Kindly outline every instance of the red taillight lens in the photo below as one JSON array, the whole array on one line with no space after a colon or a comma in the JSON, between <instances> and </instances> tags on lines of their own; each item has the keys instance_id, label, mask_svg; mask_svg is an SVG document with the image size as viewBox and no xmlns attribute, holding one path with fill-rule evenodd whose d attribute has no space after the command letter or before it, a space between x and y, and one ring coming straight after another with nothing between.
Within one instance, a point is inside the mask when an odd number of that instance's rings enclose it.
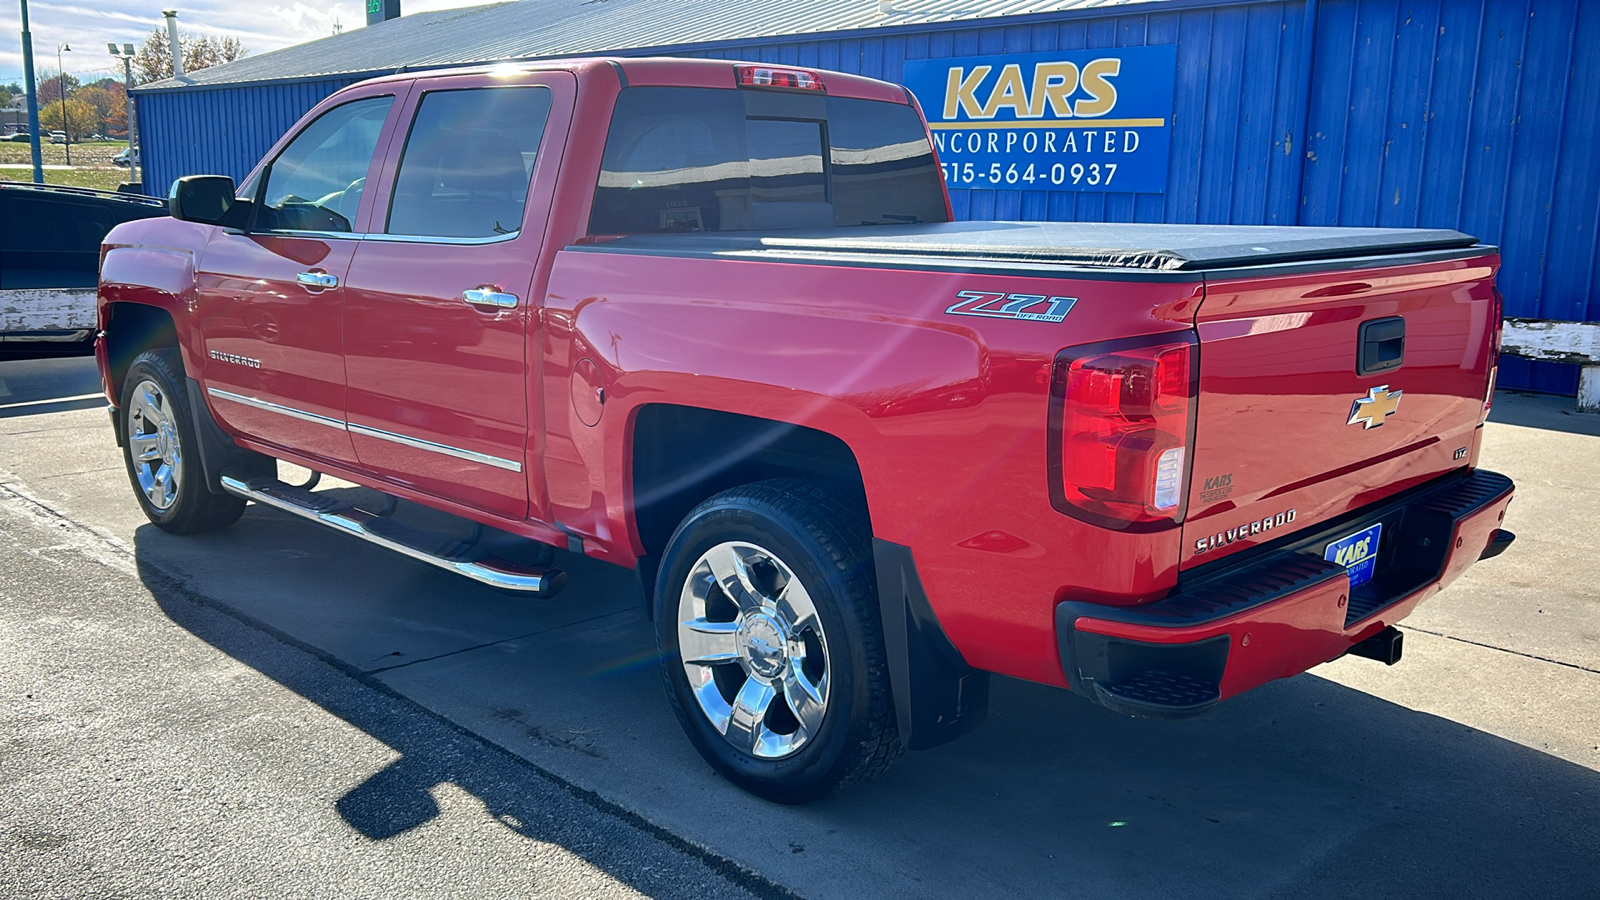
<instances>
[{"instance_id":1,"label":"red taillight lens","mask_svg":"<svg viewBox=\"0 0 1600 900\"><path fill-rule=\"evenodd\" d=\"M1486 421L1491 410L1497 379L1499 358L1502 345L1503 330L1504 302L1503 296L1498 287L1493 287L1488 326L1492 333L1488 369L1488 377L1485 398L1480 422Z\"/></svg>"},{"instance_id":2,"label":"red taillight lens","mask_svg":"<svg viewBox=\"0 0 1600 900\"><path fill-rule=\"evenodd\" d=\"M820 73L802 69L743 65L736 67L738 83L741 87L774 88L826 92Z\"/></svg>"},{"instance_id":3,"label":"red taillight lens","mask_svg":"<svg viewBox=\"0 0 1600 900\"><path fill-rule=\"evenodd\" d=\"M1188 459L1196 371L1193 339L1176 341L1163 337L1160 343L1094 345L1066 350L1056 357L1052 383L1050 477L1053 503L1058 510L1093 523L1122 530L1152 531L1181 523L1185 506Z\"/></svg>"}]
</instances>

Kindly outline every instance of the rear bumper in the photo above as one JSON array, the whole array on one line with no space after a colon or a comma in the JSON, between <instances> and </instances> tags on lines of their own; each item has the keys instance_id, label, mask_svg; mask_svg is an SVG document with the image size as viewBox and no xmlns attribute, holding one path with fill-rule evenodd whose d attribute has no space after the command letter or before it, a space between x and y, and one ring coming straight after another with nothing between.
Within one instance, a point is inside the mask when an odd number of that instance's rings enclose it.
<instances>
[{"instance_id":1,"label":"rear bumper","mask_svg":"<svg viewBox=\"0 0 1600 900\"><path fill-rule=\"evenodd\" d=\"M1450 583L1475 561L1500 554L1515 536L1499 528L1515 487L1499 473L1477 470L1445 479L1245 558L1189 572L1169 598L1141 606L1122 608L1067 600L1056 607L1056 630L1064 673L1073 690L1109 708L1135 715L1176 718L1199 713L1223 699L1336 658L1408 615L1418 604ZM1321 558L1328 543L1382 522L1376 572L1370 582L1352 591L1346 568Z\"/></svg>"}]
</instances>

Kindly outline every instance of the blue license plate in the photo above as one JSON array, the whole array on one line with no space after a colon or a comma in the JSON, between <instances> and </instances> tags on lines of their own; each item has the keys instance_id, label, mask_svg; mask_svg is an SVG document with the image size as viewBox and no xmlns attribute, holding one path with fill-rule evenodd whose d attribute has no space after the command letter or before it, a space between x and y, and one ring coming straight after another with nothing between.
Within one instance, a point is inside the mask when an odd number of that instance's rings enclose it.
<instances>
[{"instance_id":1,"label":"blue license plate","mask_svg":"<svg viewBox=\"0 0 1600 900\"><path fill-rule=\"evenodd\" d=\"M1375 572L1381 527L1381 523L1329 544L1325 552L1325 559L1347 568L1351 587L1357 587L1369 581Z\"/></svg>"}]
</instances>

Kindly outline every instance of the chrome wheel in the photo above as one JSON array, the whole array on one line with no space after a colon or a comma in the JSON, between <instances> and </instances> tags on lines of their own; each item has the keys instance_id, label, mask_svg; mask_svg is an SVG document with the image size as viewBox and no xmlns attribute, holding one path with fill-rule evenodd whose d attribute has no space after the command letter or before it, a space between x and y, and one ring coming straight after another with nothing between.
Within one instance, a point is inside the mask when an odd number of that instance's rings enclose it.
<instances>
[{"instance_id":1,"label":"chrome wheel","mask_svg":"<svg viewBox=\"0 0 1600 900\"><path fill-rule=\"evenodd\" d=\"M724 542L710 548L692 565L679 599L677 634L683 669L700 709L712 726L736 749L762 759L779 759L797 752L820 731L829 704L830 660L822 624L810 595L792 569L771 552L748 542Z\"/></svg>"},{"instance_id":2,"label":"chrome wheel","mask_svg":"<svg viewBox=\"0 0 1600 900\"><path fill-rule=\"evenodd\" d=\"M126 414L127 438L134 475L147 501L155 510L164 511L172 507L177 500L183 464L182 449L173 404L163 389L154 380L146 379L135 385Z\"/></svg>"}]
</instances>

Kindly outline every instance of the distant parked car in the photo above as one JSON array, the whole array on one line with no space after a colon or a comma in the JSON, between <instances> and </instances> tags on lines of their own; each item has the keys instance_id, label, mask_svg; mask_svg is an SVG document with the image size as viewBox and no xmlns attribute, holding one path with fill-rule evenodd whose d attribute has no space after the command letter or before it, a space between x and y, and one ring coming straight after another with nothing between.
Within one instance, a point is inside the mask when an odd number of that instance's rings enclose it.
<instances>
[{"instance_id":1,"label":"distant parked car","mask_svg":"<svg viewBox=\"0 0 1600 900\"><path fill-rule=\"evenodd\" d=\"M111 161L116 166L124 168L139 164L139 156L137 150L130 148L126 148L114 156Z\"/></svg>"},{"instance_id":2,"label":"distant parked car","mask_svg":"<svg viewBox=\"0 0 1600 900\"><path fill-rule=\"evenodd\" d=\"M65 144L69 143L67 134L63 131L52 131L49 136L51 144Z\"/></svg>"},{"instance_id":3,"label":"distant parked car","mask_svg":"<svg viewBox=\"0 0 1600 900\"><path fill-rule=\"evenodd\" d=\"M17 132L6 137L7 141L12 142L27 143L30 139L30 134L26 132Z\"/></svg>"}]
</instances>

